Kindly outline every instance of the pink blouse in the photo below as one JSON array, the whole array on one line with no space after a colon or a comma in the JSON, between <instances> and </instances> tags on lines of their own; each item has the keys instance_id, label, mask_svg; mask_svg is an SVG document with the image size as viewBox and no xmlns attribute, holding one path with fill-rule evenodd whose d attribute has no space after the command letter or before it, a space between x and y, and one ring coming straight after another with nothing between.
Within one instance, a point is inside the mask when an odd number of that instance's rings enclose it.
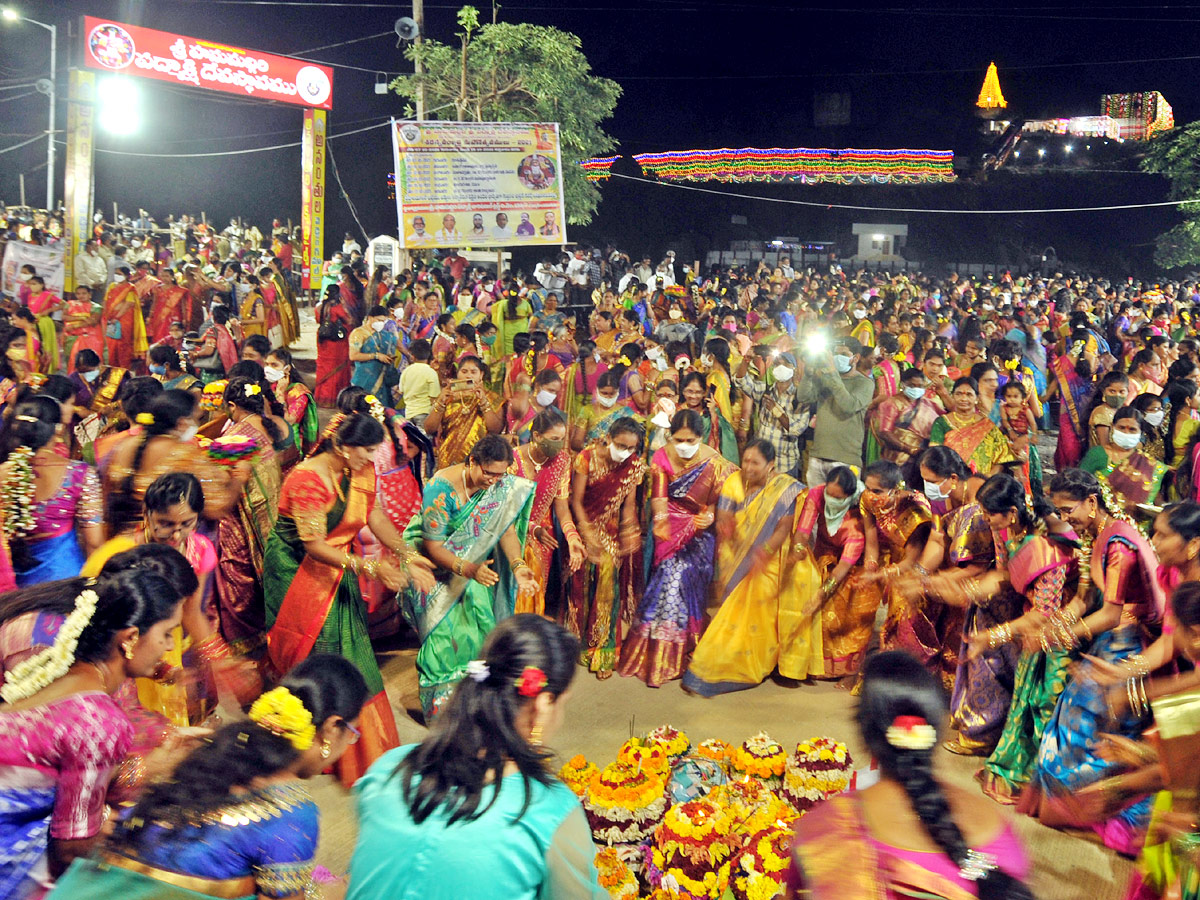
<instances>
[{"instance_id":1,"label":"pink blouse","mask_svg":"<svg viewBox=\"0 0 1200 900\"><path fill-rule=\"evenodd\" d=\"M32 537L36 540L58 537L72 529L77 523L82 527L103 524L103 505L100 484L95 470L84 461L74 460L68 462L68 470L57 492L47 499L36 504L34 508L35 533Z\"/></svg>"}]
</instances>

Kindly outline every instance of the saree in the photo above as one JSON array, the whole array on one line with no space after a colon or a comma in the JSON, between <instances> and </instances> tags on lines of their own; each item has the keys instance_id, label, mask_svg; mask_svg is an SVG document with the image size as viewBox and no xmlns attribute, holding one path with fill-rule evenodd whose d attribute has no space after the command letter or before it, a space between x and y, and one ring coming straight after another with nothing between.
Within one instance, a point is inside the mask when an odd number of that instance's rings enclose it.
<instances>
[{"instance_id":1,"label":"saree","mask_svg":"<svg viewBox=\"0 0 1200 900\"><path fill-rule=\"evenodd\" d=\"M262 645L264 630L262 573L265 546L275 524L282 478L279 464L266 434L247 419L224 431L225 435L247 437L255 440L260 447L251 460L251 474L241 491L234 509L218 521L216 539L219 561L215 583L220 633L235 655L246 655Z\"/></svg>"},{"instance_id":2,"label":"saree","mask_svg":"<svg viewBox=\"0 0 1200 900\"><path fill-rule=\"evenodd\" d=\"M1127 513L1135 514L1137 504L1154 504L1160 493L1164 477L1169 470L1167 466L1136 449L1126 459L1115 462L1109 457L1103 446L1094 446L1087 451L1079 465L1082 470L1096 475L1098 479L1106 481Z\"/></svg>"},{"instance_id":3,"label":"saree","mask_svg":"<svg viewBox=\"0 0 1200 900\"><path fill-rule=\"evenodd\" d=\"M390 398L392 389L400 378L394 364L373 360L355 362L350 384L363 388L370 393ZM396 334L386 330L375 332L367 329L371 334L361 341L358 351L365 354L385 354L394 359L397 352L398 340ZM354 335L350 335L352 349L354 342Z\"/></svg>"},{"instance_id":4,"label":"saree","mask_svg":"<svg viewBox=\"0 0 1200 900\"><path fill-rule=\"evenodd\" d=\"M427 593L411 585L400 594L401 606L407 620L417 630L421 643L416 659L420 700L427 722L437 716L466 671L467 663L477 657L485 638L497 622L514 615L517 599L517 583L502 553L495 552L504 533L513 526L521 544L525 544L535 486L532 481L508 475L463 502L456 488L439 473L425 485L421 512L410 521L404 533L406 542L441 541L446 550L474 565L497 559L492 567L501 580L491 589L470 578L438 569L434 588Z\"/></svg>"},{"instance_id":5,"label":"saree","mask_svg":"<svg viewBox=\"0 0 1200 900\"><path fill-rule=\"evenodd\" d=\"M795 824L796 840L792 849L791 867L785 875L785 883L800 897L809 897L813 900L898 900L902 898L924 898L928 900L973 900L977 895L973 885L957 874L957 866L941 853L927 853L894 848L872 837L862 817L859 798L853 792L833 797L818 805ZM1009 826L980 850L995 858L997 866L1020 880L1025 877L1029 868L1027 859Z\"/></svg>"},{"instance_id":6,"label":"saree","mask_svg":"<svg viewBox=\"0 0 1200 900\"><path fill-rule=\"evenodd\" d=\"M982 775L983 791L1000 803L1013 804L1020 790L1030 779L1041 742L1059 697L1065 688L1072 656L1067 650L1021 652L1015 675L1011 705L996 747L986 761ZM1007 560L997 556L1007 568L1014 590L1025 596L1027 604L1051 612L1061 607L1068 599L1066 591L1068 571L1074 568L1073 556L1066 546L1046 536L1030 535L1016 548L1006 545Z\"/></svg>"},{"instance_id":7,"label":"saree","mask_svg":"<svg viewBox=\"0 0 1200 900\"><path fill-rule=\"evenodd\" d=\"M78 527L103 524L103 512L99 481L93 468L82 461L71 460L58 490L51 496L35 505L33 511L34 531L25 542L30 564L15 573L18 587L26 587L48 581L76 577L84 563L84 555L80 545Z\"/></svg>"},{"instance_id":8,"label":"saree","mask_svg":"<svg viewBox=\"0 0 1200 900\"><path fill-rule=\"evenodd\" d=\"M1059 437L1055 453L1055 466L1058 471L1077 466L1084 451L1084 439L1087 432L1087 424L1083 419L1092 390L1092 384L1078 375L1070 358L1059 354L1054 363L1052 372L1059 386L1060 407L1059 420Z\"/></svg>"},{"instance_id":9,"label":"saree","mask_svg":"<svg viewBox=\"0 0 1200 900\"><path fill-rule=\"evenodd\" d=\"M733 469L723 457L715 454L677 475L665 448L656 452L651 463L652 498L667 500L669 538L653 538L653 568L634 616L633 626L621 651L618 672L625 677L636 676L654 688L683 675L703 629L706 603L712 585L715 539L712 527L698 532L693 518L707 507L716 505L722 484Z\"/></svg>"},{"instance_id":10,"label":"saree","mask_svg":"<svg viewBox=\"0 0 1200 900\"><path fill-rule=\"evenodd\" d=\"M735 466L740 465L740 455L735 432L732 425L733 415L731 396L731 385L728 376L722 368L716 366L707 373L708 385L714 389L715 410L702 413L703 430L702 439Z\"/></svg>"},{"instance_id":11,"label":"saree","mask_svg":"<svg viewBox=\"0 0 1200 900\"><path fill-rule=\"evenodd\" d=\"M371 696L363 708L360 721L361 740L351 746L335 766L343 785L349 788L376 758L400 743L395 722L369 639L365 609L355 574L311 558L305 550L304 540L321 538L338 550L349 552L352 541L367 521L375 501L375 471L369 466L343 478L335 493L316 472L301 465L290 473L281 490L278 518L265 546L262 574L268 659L276 673L285 674L312 653L337 653L355 664L364 676Z\"/></svg>"},{"instance_id":12,"label":"saree","mask_svg":"<svg viewBox=\"0 0 1200 900\"><path fill-rule=\"evenodd\" d=\"M134 359L145 355L148 344L145 326L141 310L140 299L134 285L125 283L111 286L104 302L102 321L107 362L111 366L128 369ZM127 303L129 307L119 314L114 311L120 303Z\"/></svg>"},{"instance_id":13,"label":"saree","mask_svg":"<svg viewBox=\"0 0 1200 900\"><path fill-rule=\"evenodd\" d=\"M930 445L943 444L956 452L974 473L988 476L998 464L1013 461L1014 457L1007 440L991 419L985 417L964 427L955 427L948 416L941 416L934 422L930 436Z\"/></svg>"},{"instance_id":14,"label":"saree","mask_svg":"<svg viewBox=\"0 0 1200 900\"><path fill-rule=\"evenodd\" d=\"M1080 662L1082 671L1072 677L1060 696L1044 733L1031 781L1018 806L1018 810L1040 817L1046 825L1077 824L1057 800L1064 794L1072 793L1116 773L1123 767L1103 759L1094 751L1101 733L1114 733L1136 740L1149 723L1149 716L1137 716L1127 709L1114 723L1105 692L1087 673L1094 665L1089 659ZM1091 564L1093 584L1103 587L1103 602L1122 605L1121 625L1095 637L1087 653L1114 666L1145 649L1147 634L1143 626L1161 621L1166 599L1157 578L1158 564L1153 550L1132 524L1113 519L1095 541ZM1127 855L1135 855L1144 838L1151 811L1151 797L1128 806L1103 823L1092 825L1107 846Z\"/></svg>"},{"instance_id":15,"label":"saree","mask_svg":"<svg viewBox=\"0 0 1200 900\"><path fill-rule=\"evenodd\" d=\"M102 329L99 324L88 324L88 320L94 315L98 316L102 309L100 305L90 300L81 301L72 299L67 302L64 318L64 346L67 359L66 371L70 373L75 371L75 357L82 349L91 349L102 358L104 345Z\"/></svg>"},{"instance_id":16,"label":"saree","mask_svg":"<svg viewBox=\"0 0 1200 900\"><path fill-rule=\"evenodd\" d=\"M718 541L715 590L719 607L696 647L683 678L684 688L706 697L755 687L768 677L778 664L782 676L798 680L806 677L811 649L820 642L820 628L812 616L805 622L801 614L805 594L792 576L790 534L794 529L797 499L803 490L798 482L788 475L778 474L751 495L747 492L742 473L734 472L721 488L717 509L733 515L732 535ZM781 522L787 522L788 536L770 557L761 557L757 551L765 546Z\"/></svg>"},{"instance_id":17,"label":"saree","mask_svg":"<svg viewBox=\"0 0 1200 900\"><path fill-rule=\"evenodd\" d=\"M351 383L351 364L349 358L349 348L348 333L355 324L350 314L341 303L325 303L318 310L318 325L329 324L343 328L347 336L341 339L322 340L318 334L317 345L317 365L314 386L314 395L317 403L325 407L335 406L339 392Z\"/></svg>"},{"instance_id":18,"label":"saree","mask_svg":"<svg viewBox=\"0 0 1200 900\"><path fill-rule=\"evenodd\" d=\"M877 585L854 585L853 570L833 595L822 602L817 598L821 583L828 579L839 563L845 561L857 567L865 549L865 530L859 509L852 507L846 514L834 535L829 534L824 514L824 485L809 489L797 518L796 532L797 540L810 537L815 544L809 559L817 573L814 592L804 599L809 606L818 604L816 613L821 626L822 671L813 671L813 676L834 679L857 673L864 659L883 593Z\"/></svg>"},{"instance_id":19,"label":"saree","mask_svg":"<svg viewBox=\"0 0 1200 900\"><path fill-rule=\"evenodd\" d=\"M622 646L622 625L631 621L643 584L640 552L623 553L619 540L620 519L626 498L642 484L647 469L645 461L635 454L620 464L614 464L606 447L587 447L575 458L574 473L587 479L583 503L586 522L580 524L580 532L590 530L603 551L597 560L588 559L571 578L562 624L581 641L581 663L602 679L611 676Z\"/></svg>"},{"instance_id":20,"label":"saree","mask_svg":"<svg viewBox=\"0 0 1200 900\"><path fill-rule=\"evenodd\" d=\"M887 358L881 360L873 367L872 374L878 390L883 398L893 398L897 395L899 387L899 372L895 361ZM864 464L869 465L883 457L885 445L879 438L874 426L875 414L868 414L868 428L864 458Z\"/></svg>"},{"instance_id":21,"label":"saree","mask_svg":"<svg viewBox=\"0 0 1200 900\"><path fill-rule=\"evenodd\" d=\"M319 440L320 429L315 397L305 384L296 382L289 385L286 390L284 402L288 417L295 420L293 431L293 438L302 455L308 455Z\"/></svg>"},{"instance_id":22,"label":"saree","mask_svg":"<svg viewBox=\"0 0 1200 900\"><path fill-rule=\"evenodd\" d=\"M585 431L585 446L606 439L613 423L622 418L636 416L636 412L624 403L619 403L612 408L608 409L593 404L584 408L577 425Z\"/></svg>"},{"instance_id":23,"label":"saree","mask_svg":"<svg viewBox=\"0 0 1200 900\"><path fill-rule=\"evenodd\" d=\"M958 732L958 744L980 755L990 754L999 740L1010 708L1019 649L1012 643L988 650L974 660L968 658L967 645L970 636L1017 618L1021 613L1023 599L1006 585L998 594L981 603L973 603L967 607L963 621L961 646L950 700L951 728ZM946 541L946 555L941 568L948 569L977 565L992 567L995 562L995 542L985 514L976 502L953 509L943 519Z\"/></svg>"},{"instance_id":24,"label":"saree","mask_svg":"<svg viewBox=\"0 0 1200 900\"><path fill-rule=\"evenodd\" d=\"M509 473L534 482L536 486L528 526L531 531L540 526L553 536L555 531L554 500L570 500L571 461L569 452L564 450L538 468L528 460L528 451L514 451L514 460L509 469ZM525 543L524 560L532 570L538 586L534 595L518 595L514 612L543 615L548 605L551 609L559 609L563 579L551 580L552 562L558 562L558 572L561 576L566 558L566 543L560 539L558 550L547 547L531 536Z\"/></svg>"},{"instance_id":25,"label":"saree","mask_svg":"<svg viewBox=\"0 0 1200 900\"><path fill-rule=\"evenodd\" d=\"M149 317L146 323L148 341L152 343L163 342L169 335L170 324L177 321L184 323L184 331L188 330L189 311L185 307L184 301L190 298L190 293L185 287L169 284L164 284L155 288L152 293L153 299Z\"/></svg>"},{"instance_id":26,"label":"saree","mask_svg":"<svg viewBox=\"0 0 1200 900\"><path fill-rule=\"evenodd\" d=\"M438 469L446 468L466 461L470 451L479 440L488 433L486 424L473 399L466 400L455 397L448 401L443 417L440 433L442 437L436 451ZM488 398L494 409L497 404L497 398L489 393Z\"/></svg>"}]
</instances>

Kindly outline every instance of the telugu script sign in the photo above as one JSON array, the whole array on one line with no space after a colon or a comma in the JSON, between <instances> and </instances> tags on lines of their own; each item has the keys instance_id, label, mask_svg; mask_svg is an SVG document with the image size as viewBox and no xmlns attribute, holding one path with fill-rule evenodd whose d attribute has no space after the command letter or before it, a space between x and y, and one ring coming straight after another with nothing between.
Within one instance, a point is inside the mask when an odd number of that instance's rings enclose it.
<instances>
[{"instance_id":1,"label":"telugu script sign","mask_svg":"<svg viewBox=\"0 0 1200 900\"><path fill-rule=\"evenodd\" d=\"M297 105L328 110L332 108L332 68L303 60L261 52L94 17L86 16L84 20L84 62L87 67Z\"/></svg>"},{"instance_id":2,"label":"telugu script sign","mask_svg":"<svg viewBox=\"0 0 1200 900\"><path fill-rule=\"evenodd\" d=\"M396 162L396 196L401 247L410 248L479 248L545 244L560 245L566 242L562 166L557 123L393 122L393 140Z\"/></svg>"}]
</instances>

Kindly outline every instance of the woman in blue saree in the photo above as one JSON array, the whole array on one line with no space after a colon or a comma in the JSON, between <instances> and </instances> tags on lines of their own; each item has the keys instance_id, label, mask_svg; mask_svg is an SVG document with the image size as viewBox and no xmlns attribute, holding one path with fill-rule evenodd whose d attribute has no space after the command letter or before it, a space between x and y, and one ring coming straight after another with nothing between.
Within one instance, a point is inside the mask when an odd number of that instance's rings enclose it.
<instances>
[{"instance_id":1,"label":"woman in blue saree","mask_svg":"<svg viewBox=\"0 0 1200 900\"><path fill-rule=\"evenodd\" d=\"M399 376L395 364L398 347L398 337L396 333L385 328L390 318L385 307L375 306L370 309L365 323L350 334L349 341L350 360L355 364L351 383L379 396L390 397L392 387L398 382Z\"/></svg>"},{"instance_id":2,"label":"woman in blue saree","mask_svg":"<svg viewBox=\"0 0 1200 900\"><path fill-rule=\"evenodd\" d=\"M514 614L517 594L535 589L534 573L524 562L524 549L535 483L506 473L514 457L509 443L499 435L486 435L474 445L466 462L439 470L424 488L421 513L411 520L404 534L407 541L422 541L424 552L435 564L436 584L428 592L411 585L401 596L405 616L417 631L422 645L417 656L420 701L427 721L438 714L466 670L467 663L476 657L494 624Z\"/></svg>"}]
</instances>

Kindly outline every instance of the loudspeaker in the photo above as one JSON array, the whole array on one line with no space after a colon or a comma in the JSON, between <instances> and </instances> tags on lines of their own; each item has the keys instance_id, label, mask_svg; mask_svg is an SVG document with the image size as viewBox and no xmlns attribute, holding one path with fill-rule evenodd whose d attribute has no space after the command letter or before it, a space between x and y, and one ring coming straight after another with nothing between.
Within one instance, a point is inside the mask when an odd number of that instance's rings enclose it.
<instances>
[{"instance_id":1,"label":"loudspeaker","mask_svg":"<svg viewBox=\"0 0 1200 900\"><path fill-rule=\"evenodd\" d=\"M419 30L416 21L410 17L402 17L396 20L394 27L395 32L402 41L414 41L419 35Z\"/></svg>"}]
</instances>

